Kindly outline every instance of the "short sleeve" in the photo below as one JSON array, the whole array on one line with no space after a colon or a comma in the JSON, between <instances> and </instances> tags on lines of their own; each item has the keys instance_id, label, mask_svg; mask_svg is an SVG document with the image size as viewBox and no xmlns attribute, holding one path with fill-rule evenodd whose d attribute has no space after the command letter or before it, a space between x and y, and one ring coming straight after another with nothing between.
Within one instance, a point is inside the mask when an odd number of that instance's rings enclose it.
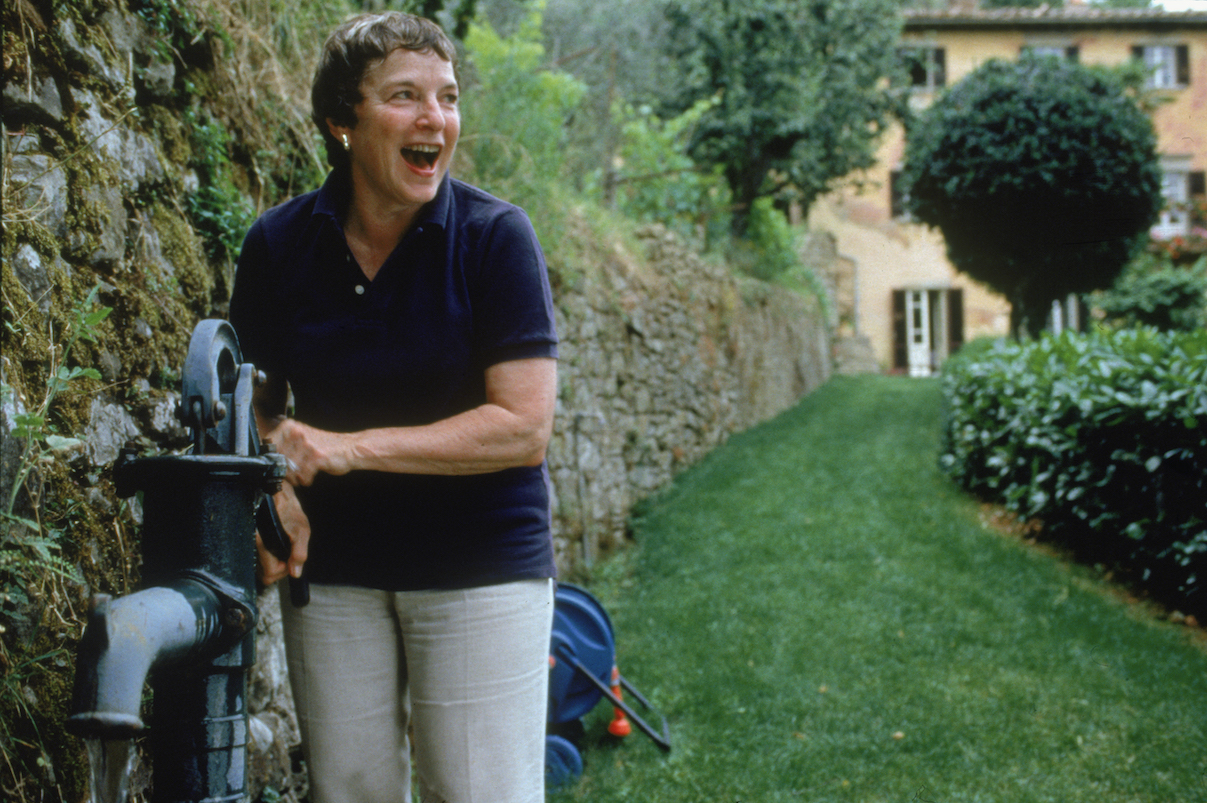
<instances>
[{"instance_id":1,"label":"short sleeve","mask_svg":"<svg viewBox=\"0 0 1207 803\"><path fill-rule=\"evenodd\" d=\"M516 359L557 356L557 338L550 284L544 255L528 216L517 207L510 207L497 216L481 244L478 260L473 312L475 349L486 366Z\"/></svg>"}]
</instances>

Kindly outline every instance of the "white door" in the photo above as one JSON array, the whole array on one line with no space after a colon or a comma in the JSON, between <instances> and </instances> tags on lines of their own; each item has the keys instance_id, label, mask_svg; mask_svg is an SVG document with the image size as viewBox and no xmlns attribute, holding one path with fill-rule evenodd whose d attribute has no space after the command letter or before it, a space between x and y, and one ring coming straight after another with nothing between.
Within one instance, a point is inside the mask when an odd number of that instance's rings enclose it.
<instances>
[{"instance_id":1,"label":"white door","mask_svg":"<svg viewBox=\"0 0 1207 803\"><path fill-rule=\"evenodd\" d=\"M932 372L932 349L930 315L927 290L911 290L906 292L906 331L908 368L910 376L930 376Z\"/></svg>"},{"instance_id":2,"label":"white door","mask_svg":"<svg viewBox=\"0 0 1207 803\"><path fill-rule=\"evenodd\" d=\"M1189 171L1163 166L1162 193L1165 199L1165 205L1160 213L1158 221L1150 230L1150 234L1157 239L1171 239L1175 237L1188 235L1190 231L1190 217L1186 207L1189 200Z\"/></svg>"}]
</instances>

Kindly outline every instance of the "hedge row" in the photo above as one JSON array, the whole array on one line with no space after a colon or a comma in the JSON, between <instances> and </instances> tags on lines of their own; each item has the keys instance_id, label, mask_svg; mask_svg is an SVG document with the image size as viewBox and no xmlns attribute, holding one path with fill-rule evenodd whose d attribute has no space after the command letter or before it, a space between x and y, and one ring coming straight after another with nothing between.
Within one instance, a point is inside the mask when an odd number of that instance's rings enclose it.
<instances>
[{"instance_id":1,"label":"hedge row","mask_svg":"<svg viewBox=\"0 0 1207 803\"><path fill-rule=\"evenodd\" d=\"M1022 343L1002 341L970 344L944 368L943 384L946 409L941 467L960 485L987 500L999 502L1024 519L1041 519L1045 536L1072 547L1081 559L1127 570L1161 599L1197 613L1207 609L1207 331L1165 333L1143 328L1087 335L1067 333Z\"/></svg>"}]
</instances>

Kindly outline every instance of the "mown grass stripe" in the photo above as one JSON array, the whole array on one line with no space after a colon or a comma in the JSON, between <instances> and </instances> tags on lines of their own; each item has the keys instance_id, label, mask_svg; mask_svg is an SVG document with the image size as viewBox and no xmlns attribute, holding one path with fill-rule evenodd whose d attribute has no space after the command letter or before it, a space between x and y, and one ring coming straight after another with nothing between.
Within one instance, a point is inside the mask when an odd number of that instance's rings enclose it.
<instances>
[{"instance_id":1,"label":"mown grass stripe","mask_svg":"<svg viewBox=\"0 0 1207 803\"><path fill-rule=\"evenodd\" d=\"M635 520L637 548L599 570L590 587L606 604L616 627L622 671L672 719L674 751L665 757L637 733L620 746L601 738L609 711L601 705L588 724L587 770L580 784L554 799L594 801L935 801L1164 803L1207 800L1207 656L1185 630L1134 612L1088 569L1072 566L995 533L980 522L979 507L945 480L936 468L940 400L937 382L884 377L836 378L788 413L734 438L641 509Z\"/></svg>"}]
</instances>

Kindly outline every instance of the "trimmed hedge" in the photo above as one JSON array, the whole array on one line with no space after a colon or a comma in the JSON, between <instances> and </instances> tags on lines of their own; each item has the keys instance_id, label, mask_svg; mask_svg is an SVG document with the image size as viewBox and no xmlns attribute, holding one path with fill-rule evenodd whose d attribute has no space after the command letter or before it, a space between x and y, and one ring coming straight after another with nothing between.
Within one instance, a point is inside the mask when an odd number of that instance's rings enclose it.
<instances>
[{"instance_id":1,"label":"trimmed hedge","mask_svg":"<svg viewBox=\"0 0 1207 803\"><path fill-rule=\"evenodd\" d=\"M1064 334L1021 343L1006 341L970 344L944 366L943 384L946 409L941 466L960 486L990 501L998 502L1024 519L1041 519L1046 537L1072 547L1081 559L1128 571L1155 596L1186 610L1207 611L1207 331L1167 333L1141 328L1108 333Z\"/></svg>"}]
</instances>

